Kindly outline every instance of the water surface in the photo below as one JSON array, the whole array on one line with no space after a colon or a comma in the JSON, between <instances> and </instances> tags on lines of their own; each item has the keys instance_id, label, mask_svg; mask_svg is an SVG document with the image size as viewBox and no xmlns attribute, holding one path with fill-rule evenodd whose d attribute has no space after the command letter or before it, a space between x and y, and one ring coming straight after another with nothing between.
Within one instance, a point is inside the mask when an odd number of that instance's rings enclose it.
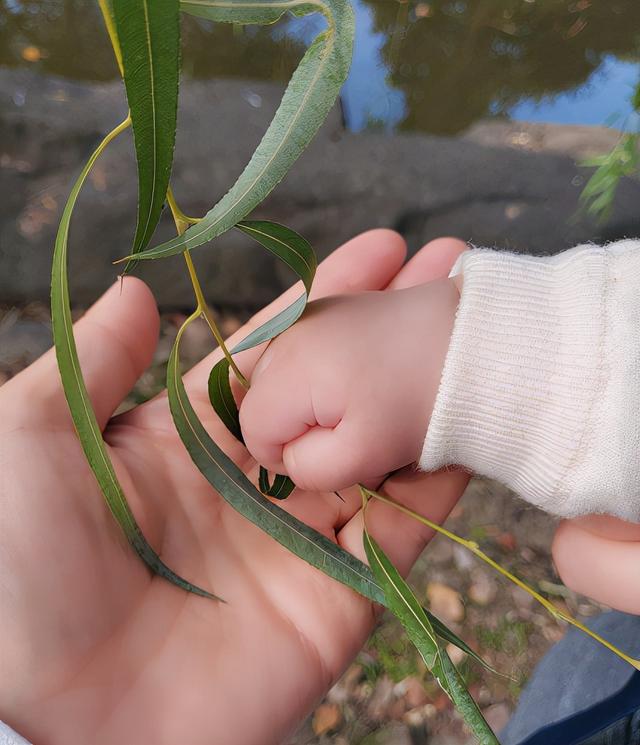
<instances>
[{"instance_id":1,"label":"water surface","mask_svg":"<svg viewBox=\"0 0 640 745\"><path fill-rule=\"evenodd\" d=\"M395 0L356 0L357 32L352 70L341 98L347 126L355 132L369 128L448 134L461 132L480 119L504 117L520 120L578 124L609 124L628 129L637 129L638 120L630 101L640 78L640 2L636 0L445 0L399 2ZM28 67L83 81L103 81L118 77L96 3L85 0L1 0L0 5L0 65ZM231 77L287 81L309 40L323 24L319 18L289 19L267 28L225 26L183 17L184 75L199 78Z\"/></svg>"}]
</instances>

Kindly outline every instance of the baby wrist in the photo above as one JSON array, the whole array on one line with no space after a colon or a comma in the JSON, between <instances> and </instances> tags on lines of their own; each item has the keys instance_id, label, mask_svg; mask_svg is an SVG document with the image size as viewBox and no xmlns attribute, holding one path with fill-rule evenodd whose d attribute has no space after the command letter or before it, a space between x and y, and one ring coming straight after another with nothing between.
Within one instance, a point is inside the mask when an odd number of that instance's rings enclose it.
<instances>
[{"instance_id":1,"label":"baby wrist","mask_svg":"<svg viewBox=\"0 0 640 745\"><path fill-rule=\"evenodd\" d=\"M603 248L585 245L552 257L531 257L482 249L465 252L454 269L464 274L463 290L435 404L420 461L422 469L433 470L455 463L506 484L526 499L548 511L566 516L605 511L629 519L640 519L639 474L632 443L638 443L638 336L640 323L635 296L640 278L640 243L625 241Z\"/></svg>"}]
</instances>

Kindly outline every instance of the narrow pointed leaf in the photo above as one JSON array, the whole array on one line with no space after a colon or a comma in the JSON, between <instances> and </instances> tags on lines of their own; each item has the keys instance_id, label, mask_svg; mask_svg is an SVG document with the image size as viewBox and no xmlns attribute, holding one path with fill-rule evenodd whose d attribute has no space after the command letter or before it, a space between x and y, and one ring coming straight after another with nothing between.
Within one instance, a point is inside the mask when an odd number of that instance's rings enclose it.
<instances>
[{"instance_id":1,"label":"narrow pointed leaf","mask_svg":"<svg viewBox=\"0 0 640 745\"><path fill-rule=\"evenodd\" d=\"M51 307L54 344L63 388L82 448L111 512L122 528L128 541L153 572L160 575L183 589L210 598L214 596L184 580L165 565L145 539L129 507L110 460L83 378L73 334L68 285L67 268L68 238L71 217L79 193L92 167L107 145L131 124L128 119L104 138L91 156L73 186L63 211L55 242L51 284Z\"/></svg>"},{"instance_id":2,"label":"narrow pointed leaf","mask_svg":"<svg viewBox=\"0 0 640 745\"><path fill-rule=\"evenodd\" d=\"M257 241L291 268L302 281L306 292L286 308L250 334L231 351L235 353L248 349L270 340L290 327L302 314L306 305L317 267L317 259L313 249L306 239L291 229L272 221L246 220L234 226Z\"/></svg>"},{"instance_id":3,"label":"narrow pointed leaf","mask_svg":"<svg viewBox=\"0 0 640 745\"><path fill-rule=\"evenodd\" d=\"M428 617L408 585L375 540L365 530L363 536L364 546L371 569L384 592L387 606L401 622L407 634L441 687L450 698L481 745L499 745L498 741L467 689L458 671L440 642Z\"/></svg>"},{"instance_id":4,"label":"narrow pointed leaf","mask_svg":"<svg viewBox=\"0 0 640 745\"><path fill-rule=\"evenodd\" d=\"M116 31L112 0L98 0L99 5L112 47L121 76L124 77L124 72L122 60L122 55L119 42Z\"/></svg>"},{"instance_id":5,"label":"narrow pointed leaf","mask_svg":"<svg viewBox=\"0 0 640 745\"><path fill-rule=\"evenodd\" d=\"M122 54L124 77L133 130L138 170L138 210L136 230L131 254L136 254L148 245L159 220L164 203L172 166L177 116L180 48L179 6L178 0L112 0L117 35Z\"/></svg>"},{"instance_id":6,"label":"narrow pointed leaf","mask_svg":"<svg viewBox=\"0 0 640 745\"><path fill-rule=\"evenodd\" d=\"M179 358L179 347L184 325L178 335L168 362L167 377L167 388L171 412L178 432L189 454L200 471L221 496L239 512L292 552L329 575L343 582L362 594L379 602L384 602L384 595L375 582L368 567L329 539L298 520L263 496L247 477L215 443L210 437L195 413L186 394L180 371Z\"/></svg>"},{"instance_id":7,"label":"narrow pointed leaf","mask_svg":"<svg viewBox=\"0 0 640 745\"><path fill-rule=\"evenodd\" d=\"M276 336L283 332L293 324L303 313L307 303L307 296L306 292L290 305L267 322L255 330L242 341L232 349L232 353L237 353L254 347L262 343L269 341Z\"/></svg>"},{"instance_id":8,"label":"narrow pointed leaf","mask_svg":"<svg viewBox=\"0 0 640 745\"><path fill-rule=\"evenodd\" d=\"M141 252L138 259L156 259L192 249L220 235L246 217L271 191L281 180L312 139L334 103L348 72L352 54L354 31L354 18L350 0L325 0L315 5L327 18L328 28L316 37L291 78L279 107L265 134L245 169L227 194L195 225L179 236L157 247ZM228 7L241 8L242 2L234 2ZM267 3L259 3L259 7L267 7Z\"/></svg>"},{"instance_id":9,"label":"narrow pointed leaf","mask_svg":"<svg viewBox=\"0 0 640 745\"><path fill-rule=\"evenodd\" d=\"M229 377L230 364L227 358L222 358L212 369L208 381L208 391L211 404L219 417L232 435L241 442L243 441L239 420L239 412L231 388Z\"/></svg>"},{"instance_id":10,"label":"narrow pointed leaf","mask_svg":"<svg viewBox=\"0 0 640 745\"><path fill-rule=\"evenodd\" d=\"M315 253L307 240L297 232L279 223L265 220L246 220L238 223L235 227L258 242L294 271L302 281L309 295L317 267L317 259Z\"/></svg>"},{"instance_id":11,"label":"narrow pointed leaf","mask_svg":"<svg viewBox=\"0 0 640 745\"><path fill-rule=\"evenodd\" d=\"M301 235L287 227L271 221L241 221L236 227L262 245L293 270L303 283L306 291L303 295L282 311L257 329L232 350L234 353L251 348L259 344L270 340L285 330L297 320L304 310L317 268L317 259L312 247ZM229 366L226 360L216 364L211 372L209 380L209 397L214 409L227 428L242 442L242 436L240 430L238 410L230 388L228 375ZM268 472L260 467L259 486L263 494L278 499L286 499L295 488L294 483L286 476L278 474L271 485Z\"/></svg>"},{"instance_id":12,"label":"narrow pointed leaf","mask_svg":"<svg viewBox=\"0 0 640 745\"><path fill-rule=\"evenodd\" d=\"M294 482L287 476L279 474L275 475L273 483L270 483L268 470L260 465L259 474L259 487L261 492L265 495L280 500L284 500L292 493L295 488Z\"/></svg>"},{"instance_id":13,"label":"narrow pointed leaf","mask_svg":"<svg viewBox=\"0 0 640 745\"><path fill-rule=\"evenodd\" d=\"M364 546L371 570L384 591L387 602L387 606L401 622L413 644L417 647L429 671L433 668L436 663L439 651L437 638L432 626L417 599L405 581L382 550L366 530L363 535Z\"/></svg>"},{"instance_id":14,"label":"narrow pointed leaf","mask_svg":"<svg viewBox=\"0 0 640 745\"><path fill-rule=\"evenodd\" d=\"M444 624L438 617L434 615L427 609L423 608L436 634L440 639L457 647L464 652L487 670L497 675L503 675L489 664L463 640Z\"/></svg>"},{"instance_id":15,"label":"narrow pointed leaf","mask_svg":"<svg viewBox=\"0 0 640 745\"><path fill-rule=\"evenodd\" d=\"M388 606L384 591L367 565L263 496L247 477L213 441L193 410L182 381L179 360L179 345L185 325L178 334L168 362L167 385L170 409L178 432L195 465L223 499L241 514L296 555L376 603ZM426 609L427 618L441 631L446 631L445 641L454 643L490 670L489 666L460 639Z\"/></svg>"}]
</instances>

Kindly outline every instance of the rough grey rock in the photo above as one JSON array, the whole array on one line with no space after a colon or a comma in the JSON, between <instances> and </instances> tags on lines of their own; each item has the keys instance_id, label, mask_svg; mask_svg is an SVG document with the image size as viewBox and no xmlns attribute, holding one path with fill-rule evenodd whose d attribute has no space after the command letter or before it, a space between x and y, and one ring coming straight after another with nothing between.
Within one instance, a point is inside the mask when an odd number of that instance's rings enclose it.
<instances>
[{"instance_id":1,"label":"rough grey rock","mask_svg":"<svg viewBox=\"0 0 640 745\"><path fill-rule=\"evenodd\" d=\"M0 368L18 368L23 367L31 363L47 350L52 344L51 330L49 325L39 321L21 318L14 308L0 320Z\"/></svg>"},{"instance_id":2,"label":"rough grey rock","mask_svg":"<svg viewBox=\"0 0 640 745\"><path fill-rule=\"evenodd\" d=\"M552 152L537 152L513 146L513 127L497 146L487 143L486 129L465 138L442 138L419 135L352 134L345 131L337 107L310 147L256 214L284 222L303 233L323 256L356 233L377 226L395 227L407 237L412 252L431 238L448 233L479 244L543 254L554 253L583 240L608 240L640 232L640 184L630 180L621 185L613 217L604 229L585 217L574 219L585 174L569 156L558 153L557 137ZM23 71L0 70L0 277L0 302L8 304L47 299L50 262L57 221L73 178L100 137L126 113L120 84L85 85ZM273 115L283 90L276 84L235 81L188 81L182 87L174 179L175 191L184 210L201 215L226 191L243 168ZM71 229L72 301L83 306L91 302L117 275L111 262L127 253L135 225L136 180L130 135L122 136L97 165L79 201ZM211 303L232 308L258 308L292 280L287 271L246 237L231 232L193 253ZM165 261L141 264L137 272L151 284L162 306L183 308L192 305L191 291L179 256ZM170 221L165 218L153 242L172 236Z\"/></svg>"}]
</instances>

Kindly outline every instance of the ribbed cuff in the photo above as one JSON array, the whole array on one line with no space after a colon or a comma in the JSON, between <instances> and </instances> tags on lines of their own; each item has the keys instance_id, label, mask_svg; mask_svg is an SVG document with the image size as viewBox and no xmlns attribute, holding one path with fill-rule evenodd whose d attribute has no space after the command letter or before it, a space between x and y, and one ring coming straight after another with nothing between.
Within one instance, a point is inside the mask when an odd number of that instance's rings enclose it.
<instances>
[{"instance_id":1,"label":"ribbed cuff","mask_svg":"<svg viewBox=\"0 0 640 745\"><path fill-rule=\"evenodd\" d=\"M472 249L461 256L457 269L464 274L463 289L441 382L419 466L427 471L453 464L463 465L476 473L501 481L538 506L558 514L575 514L566 486L567 476L585 448L584 439L594 405L606 382L605 340L608 257L606 250L588 244L552 257L537 258L484 249Z\"/></svg>"},{"instance_id":2,"label":"ribbed cuff","mask_svg":"<svg viewBox=\"0 0 640 745\"><path fill-rule=\"evenodd\" d=\"M30 745L30 743L1 721L0 722L0 745Z\"/></svg>"}]
</instances>

